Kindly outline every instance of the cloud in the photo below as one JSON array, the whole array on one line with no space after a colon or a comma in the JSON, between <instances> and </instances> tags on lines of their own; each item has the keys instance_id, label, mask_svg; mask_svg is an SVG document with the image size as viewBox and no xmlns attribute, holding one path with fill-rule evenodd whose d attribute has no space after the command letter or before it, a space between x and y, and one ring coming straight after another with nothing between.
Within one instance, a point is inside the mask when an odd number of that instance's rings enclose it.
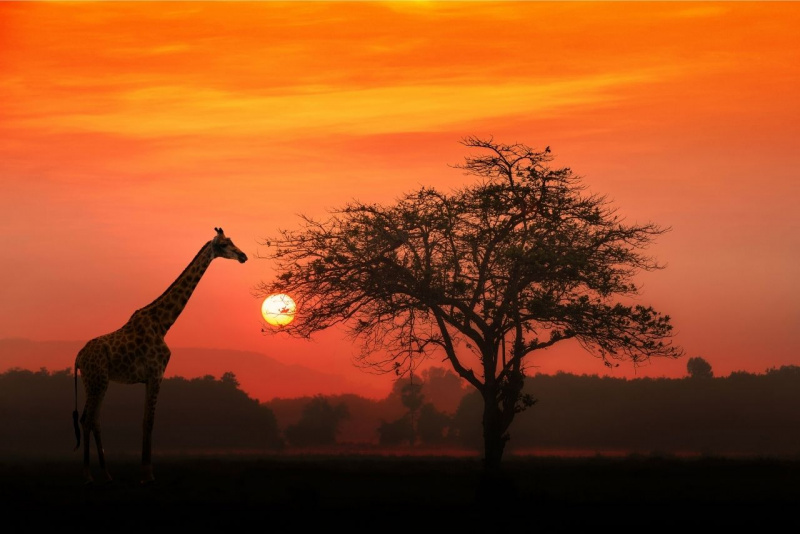
<instances>
[{"instance_id":1,"label":"cloud","mask_svg":"<svg viewBox=\"0 0 800 534\"><path fill-rule=\"evenodd\" d=\"M666 75L662 72L651 70L631 73L605 74L539 82L521 81L494 84L482 83L443 83L365 88L343 88L332 86L296 87L267 94L248 93L175 85L157 86L121 91L114 95L105 95L113 103L100 109L16 118L17 126L28 128L46 128L51 131L104 133L139 138L150 138L191 135L230 136L275 136L330 133L375 134L414 131L434 131L494 117L523 116L548 117L578 106L607 105L619 98L624 87L656 81Z\"/></svg>"}]
</instances>

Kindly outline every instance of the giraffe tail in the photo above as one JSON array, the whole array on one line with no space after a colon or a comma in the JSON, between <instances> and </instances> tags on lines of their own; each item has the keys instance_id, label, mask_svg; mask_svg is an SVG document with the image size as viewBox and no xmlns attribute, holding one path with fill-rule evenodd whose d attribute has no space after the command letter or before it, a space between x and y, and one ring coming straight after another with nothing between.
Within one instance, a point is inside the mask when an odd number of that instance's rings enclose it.
<instances>
[{"instance_id":1,"label":"giraffe tail","mask_svg":"<svg viewBox=\"0 0 800 534\"><path fill-rule=\"evenodd\" d=\"M80 446L80 441L81 435L79 423L79 417L77 400L78 390L78 370L77 361L76 359L74 375L75 395L75 408L72 415L75 434L77 441L77 443L74 450L77 450Z\"/></svg>"}]
</instances>

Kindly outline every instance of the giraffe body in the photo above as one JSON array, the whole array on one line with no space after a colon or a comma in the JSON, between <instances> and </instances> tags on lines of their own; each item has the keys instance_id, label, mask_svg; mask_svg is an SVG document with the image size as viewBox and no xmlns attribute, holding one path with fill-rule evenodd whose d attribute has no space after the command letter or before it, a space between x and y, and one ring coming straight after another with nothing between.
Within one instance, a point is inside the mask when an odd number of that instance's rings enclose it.
<instances>
[{"instance_id":1,"label":"giraffe body","mask_svg":"<svg viewBox=\"0 0 800 534\"><path fill-rule=\"evenodd\" d=\"M158 394L171 353L164 339L165 335L183 310L201 278L212 261L219 257L245 262L248 258L224 234L222 229L216 228L217 235L203 246L189 265L165 292L150 304L134 312L126 324L117 330L90 340L78 353L75 363L75 387L76 403L73 417L77 441L76 450L80 447L81 430L83 434L83 475L87 484L93 480L90 468L90 437L94 436L100 466L107 481L112 480L105 461L99 414L110 381L127 384L145 383L146 387L143 421L142 454L142 483L154 481L152 465L152 434ZM78 369L83 381L86 398L82 416L78 419L77 393Z\"/></svg>"}]
</instances>

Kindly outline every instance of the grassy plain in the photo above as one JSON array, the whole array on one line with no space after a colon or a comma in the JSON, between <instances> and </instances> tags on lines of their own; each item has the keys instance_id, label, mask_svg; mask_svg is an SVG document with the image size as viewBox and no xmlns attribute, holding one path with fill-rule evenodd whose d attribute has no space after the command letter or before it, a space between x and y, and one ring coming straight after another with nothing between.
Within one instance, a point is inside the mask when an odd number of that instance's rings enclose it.
<instances>
[{"instance_id":1,"label":"grassy plain","mask_svg":"<svg viewBox=\"0 0 800 534\"><path fill-rule=\"evenodd\" d=\"M660 456L592 457L505 457L503 474L486 478L479 458L434 456L387 456L358 454L155 456L156 483L144 486L138 483L138 458L117 455L108 459L114 482L83 485L79 452L75 456L49 459L9 458L0 459L0 506L7 532L30 531L39 527L69 532L86 530L107 532L138 531L306 533L332 531L349 533L422 532L589 532L599 529L617 531L718 531L730 528L737 531L786 532L800 526L800 460L761 458L680 458Z\"/></svg>"}]
</instances>

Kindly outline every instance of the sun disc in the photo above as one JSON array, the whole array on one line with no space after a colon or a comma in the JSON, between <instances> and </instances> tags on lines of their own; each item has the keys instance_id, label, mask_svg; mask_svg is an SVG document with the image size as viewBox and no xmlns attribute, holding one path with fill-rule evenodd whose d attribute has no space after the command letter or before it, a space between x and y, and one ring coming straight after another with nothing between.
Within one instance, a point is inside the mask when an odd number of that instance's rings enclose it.
<instances>
[{"instance_id":1,"label":"sun disc","mask_svg":"<svg viewBox=\"0 0 800 534\"><path fill-rule=\"evenodd\" d=\"M285 326L291 323L294 319L296 311L296 304L292 298L285 294L281 293L269 295L263 302L261 308L261 312L264 319L267 323L273 326Z\"/></svg>"}]
</instances>

